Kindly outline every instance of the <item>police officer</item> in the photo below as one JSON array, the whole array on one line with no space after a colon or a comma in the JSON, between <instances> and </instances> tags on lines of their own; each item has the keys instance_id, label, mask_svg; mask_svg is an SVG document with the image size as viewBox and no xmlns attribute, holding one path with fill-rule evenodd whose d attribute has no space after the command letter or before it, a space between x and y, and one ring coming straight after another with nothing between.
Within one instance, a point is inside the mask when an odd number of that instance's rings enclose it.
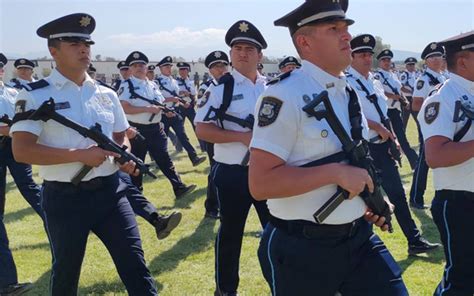
<instances>
[{"instance_id":1,"label":"police officer","mask_svg":"<svg viewBox=\"0 0 474 296\"><path fill-rule=\"evenodd\" d=\"M167 138L161 123L162 115L162 109L145 100L155 100L159 103L163 103L164 99L155 83L151 81L146 77L148 58L142 52L134 51L127 57L126 61L130 68L132 76L123 82L118 92L119 97L130 125L137 129L144 137L146 141L142 142L135 138L131 139L132 149L132 153L144 161L146 153L149 152L162 172L168 179L172 185L176 198L179 198L196 188L196 184L187 186L182 182L168 153L167 146ZM142 190L142 175L132 177L134 185ZM165 116L177 116L168 112Z\"/></svg>"},{"instance_id":2,"label":"police officer","mask_svg":"<svg viewBox=\"0 0 474 296\"><path fill-rule=\"evenodd\" d=\"M408 112L403 112L403 111L407 109L402 110L402 117L403 122L405 130L409 119L410 113L418 126L417 119L417 113L414 113L412 109L413 91L415 88L416 79L419 77L416 71L416 67L417 59L413 57L410 57L404 60L405 70L402 70L400 73L399 79L402 85L401 91L410 103Z\"/></svg>"},{"instance_id":3,"label":"police officer","mask_svg":"<svg viewBox=\"0 0 474 296\"><path fill-rule=\"evenodd\" d=\"M91 58L90 46L93 42L90 35L95 27L95 21L92 16L82 13L76 13L59 18L40 27L37 31L38 36L48 39L48 48L58 67L46 79L30 84L28 92L24 90L17 96L15 122L12 126L10 132L13 136L13 152L16 159L21 162L39 165L39 174L44 180L42 191L42 209L44 210L45 222L52 253L52 267L50 287L52 295L76 295L82 262L86 247L89 231L94 232L106 246L112 257L121 279L130 295L157 295L153 278L146 266L139 233L134 214L125 196L117 174L118 167L111 157L118 157L115 153L104 150L94 145L94 141L81 136L75 131L52 120L46 122L27 119L30 113L52 97L56 102L56 112L85 126L101 123L103 134L122 145L126 139L125 131L129 126L115 92L107 88L98 85L86 74ZM71 180L84 165L94 167L77 186L72 184ZM137 173L134 162L128 162L119 167L127 173Z\"/></svg>"},{"instance_id":4,"label":"police officer","mask_svg":"<svg viewBox=\"0 0 474 296\"><path fill-rule=\"evenodd\" d=\"M147 67L147 71L146 76L148 79L149 80L153 82L155 79L155 72L156 66L154 65L148 65Z\"/></svg>"},{"instance_id":5,"label":"police officer","mask_svg":"<svg viewBox=\"0 0 474 296\"><path fill-rule=\"evenodd\" d=\"M319 1L308 1L275 22L277 26L288 27L297 51L302 59L302 67L278 77L261 96L255 109L258 114L252 137L249 179L250 190L257 200L267 200L271 216L263 235L258 252L263 273L274 295L314 295L333 296L338 290L344 295L409 295L401 277L401 270L378 236L372 232L372 226L362 217L382 225L385 219L371 214L359 194L367 186L371 192L374 185L366 170L336 162L310 167L298 167L314 161L318 161L341 151L341 143L324 119L320 121L308 116L302 109L313 97L326 90L334 110L346 131L359 139L367 132L360 109L348 113L348 105L358 107L357 96L348 86L342 71L348 67L351 61L350 35L347 27L354 22L345 17L348 1ZM313 215L336 191L336 184L345 189L351 194L322 224L316 224Z\"/></svg>"},{"instance_id":6,"label":"police officer","mask_svg":"<svg viewBox=\"0 0 474 296\"><path fill-rule=\"evenodd\" d=\"M472 126L472 116L474 101L474 30L470 32L452 37L440 43L446 50L446 58L451 77L435 94L424 101L418 117L425 142L425 151L426 161L433 170L433 177L435 193L431 208L433 219L440 233L446 259L446 264L443 277L434 294L446 296L453 295L460 296L474 295L474 237L472 233L474 226L474 184L472 180L472 173L474 169L474 130Z\"/></svg>"},{"instance_id":7,"label":"police officer","mask_svg":"<svg viewBox=\"0 0 474 296\"><path fill-rule=\"evenodd\" d=\"M380 172L382 181L382 186L390 201L395 207L394 212L398 222L408 242L408 254L413 255L431 251L440 246L438 244L432 244L422 237L411 215L408 205L407 200L399 172L395 162L390 152L390 141L396 143L390 126L387 128L382 121L387 119L387 100L383 92L373 85L373 81L369 77L372 62L373 52L376 42L374 37L369 34L363 34L356 37L351 40L352 55L352 63L347 75L351 87L356 90L360 99L362 110L367 120L369 129L369 149L375 165Z\"/></svg>"},{"instance_id":8,"label":"police officer","mask_svg":"<svg viewBox=\"0 0 474 296\"><path fill-rule=\"evenodd\" d=\"M10 83L8 83L8 86L13 87L19 90L24 89L27 84L35 81L33 77L33 70L36 66L34 62L25 58L21 58L16 60L15 59L14 66L18 77L16 78L11 79Z\"/></svg>"},{"instance_id":9,"label":"police officer","mask_svg":"<svg viewBox=\"0 0 474 296\"><path fill-rule=\"evenodd\" d=\"M180 107L180 112L183 117L183 122L187 118L191 123L195 130L194 119L196 113L195 111L196 97L197 93L192 81L190 80L189 75L191 68L190 64L185 62L177 62L178 72L178 76L176 80L178 84L179 92L178 94L189 104L188 108L182 105Z\"/></svg>"},{"instance_id":10,"label":"police officer","mask_svg":"<svg viewBox=\"0 0 474 296\"><path fill-rule=\"evenodd\" d=\"M224 119L214 120L209 119L208 115L212 108L219 108L219 112L243 119L254 112L255 104L259 95L264 91L266 79L257 72L257 64L263 56L262 50L267 47L266 41L257 28L250 21L242 20L232 25L228 30L225 37L226 44L231 48L230 55L234 71L220 78L220 85L209 87L203 98L195 119L196 125L196 132L199 138L208 142L214 143L214 158L215 162L212 173L219 203L221 225L217 235L215 247L215 272L216 288L215 295L237 295L239 280L239 261L244 229L250 207L253 204L257 211L262 227L268 222L268 211L265 201L257 201L252 198L248 188L248 162L243 160L248 152L248 147L252 133L250 129L242 127L235 123Z\"/></svg>"},{"instance_id":11,"label":"police officer","mask_svg":"<svg viewBox=\"0 0 474 296\"><path fill-rule=\"evenodd\" d=\"M423 74L418 79L416 82L416 87L413 94L413 102L412 107L415 112L418 112L423 102L437 86L445 81L445 77L441 74L441 69L443 62L443 56L445 53L443 47L435 42L432 42L426 46L421 55L422 59L425 60L427 67ZM419 130L420 139L419 158L413 176L410 194L410 204L413 208L422 209L428 208L428 206L424 204L424 194L426 189L428 172L428 166L425 160L423 138L421 131Z\"/></svg>"},{"instance_id":12,"label":"police officer","mask_svg":"<svg viewBox=\"0 0 474 296\"><path fill-rule=\"evenodd\" d=\"M180 90L177 82L171 75L172 61L172 57L168 56L161 60L158 64L161 73L155 82L159 85L159 90L163 95L165 99L164 101L168 107L172 107L178 109L181 105L185 108L190 108L191 104L187 102L183 103L180 103L179 94ZM205 161L205 157L199 157L196 151L190 142L184 127L184 120L182 116L178 115L171 118L165 117L161 120L164 124L165 131L167 135L171 127L174 131L177 138L182 146L186 151L193 165L196 166Z\"/></svg>"},{"instance_id":13,"label":"police officer","mask_svg":"<svg viewBox=\"0 0 474 296\"><path fill-rule=\"evenodd\" d=\"M115 81L112 85L112 88L116 90L117 91L119 90L120 86L123 81L128 79L131 75L129 67L130 66L126 64L126 61L121 61L117 64L117 68L119 69L121 77L123 77L116 80Z\"/></svg>"},{"instance_id":14,"label":"police officer","mask_svg":"<svg viewBox=\"0 0 474 296\"><path fill-rule=\"evenodd\" d=\"M285 73L293 70L297 68L301 67L301 65L299 61L294 57L292 56L288 56L281 61L278 66L281 73Z\"/></svg>"},{"instance_id":15,"label":"police officer","mask_svg":"<svg viewBox=\"0 0 474 296\"><path fill-rule=\"evenodd\" d=\"M6 194L6 169L8 167L20 191L27 200L39 214L41 210L39 206L40 194L39 187L32 181L31 166L24 164L17 163L13 158L11 147L11 140L8 136L9 130L8 124L0 123L0 255L0 295L20 295L32 288L31 283L18 283L17 271L13 257L10 248L6 229L3 220L5 208ZM17 92L15 89L5 86L2 80L4 73L4 67L7 63L7 59L4 55L0 53L0 113L2 117L5 113L11 119L14 114L14 102Z\"/></svg>"},{"instance_id":16,"label":"police officer","mask_svg":"<svg viewBox=\"0 0 474 296\"><path fill-rule=\"evenodd\" d=\"M204 64L208 68L211 75L210 79L202 83L198 92L198 109L207 103L208 98L204 97L207 90L211 85L216 86L218 85L218 81L222 76L228 72L229 59L226 53L222 51L215 51L208 54L205 59ZM208 178L208 182L207 193L205 203L205 207L206 211L205 216L210 218L219 219L219 210L216 190L214 185L212 176L213 168L215 163L214 158L214 144L209 142L205 142L206 146L206 150L210 163L211 169Z\"/></svg>"},{"instance_id":17,"label":"police officer","mask_svg":"<svg viewBox=\"0 0 474 296\"><path fill-rule=\"evenodd\" d=\"M388 99L387 103L388 105L388 116L392 124L393 129L403 151L406 155L412 169L415 169L416 163L418 156L415 151L411 148L405 133L401 116L401 84L394 73L390 70L391 64L391 60L393 57L393 52L389 49L383 49L377 56L378 63L379 67L374 74L374 78L380 81L383 87L385 94Z\"/></svg>"}]
</instances>

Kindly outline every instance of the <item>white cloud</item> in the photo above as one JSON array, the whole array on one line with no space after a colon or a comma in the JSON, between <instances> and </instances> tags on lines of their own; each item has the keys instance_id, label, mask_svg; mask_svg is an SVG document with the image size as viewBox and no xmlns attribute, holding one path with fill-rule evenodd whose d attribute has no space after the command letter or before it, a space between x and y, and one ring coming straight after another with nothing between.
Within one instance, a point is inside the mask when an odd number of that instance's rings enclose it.
<instances>
[{"instance_id":1,"label":"white cloud","mask_svg":"<svg viewBox=\"0 0 474 296\"><path fill-rule=\"evenodd\" d=\"M185 48L200 47L200 48L218 45L222 44L227 30L214 28L209 28L198 31L194 31L189 28L183 27L176 27L170 31L161 31L149 34L141 35L137 35L129 33L108 36L108 39L119 45L128 45L157 46L163 48Z\"/></svg>"}]
</instances>

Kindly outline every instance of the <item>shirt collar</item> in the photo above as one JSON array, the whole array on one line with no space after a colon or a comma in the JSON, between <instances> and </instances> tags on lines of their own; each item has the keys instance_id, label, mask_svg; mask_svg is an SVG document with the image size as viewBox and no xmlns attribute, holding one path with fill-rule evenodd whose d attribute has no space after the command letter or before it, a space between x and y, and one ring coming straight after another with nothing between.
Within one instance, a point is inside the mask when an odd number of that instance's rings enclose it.
<instances>
[{"instance_id":1,"label":"shirt collar","mask_svg":"<svg viewBox=\"0 0 474 296\"><path fill-rule=\"evenodd\" d=\"M334 88L344 91L347 85L346 80L344 75L336 77L326 72L314 64L306 60L302 60L302 65L301 70L307 73L323 87L323 88L328 89Z\"/></svg>"},{"instance_id":2,"label":"shirt collar","mask_svg":"<svg viewBox=\"0 0 474 296\"><path fill-rule=\"evenodd\" d=\"M140 84L145 83L148 79L149 78L144 79L140 79L132 75L131 78L132 82L137 83L135 84Z\"/></svg>"},{"instance_id":3,"label":"shirt collar","mask_svg":"<svg viewBox=\"0 0 474 296\"><path fill-rule=\"evenodd\" d=\"M53 70L49 76L49 81L51 85L52 85L59 90L63 88L67 83L71 83L77 86L76 84L61 74L57 69L53 69ZM94 80L86 73L85 74L85 79L83 83L83 86L90 85L92 85L91 86L96 84Z\"/></svg>"},{"instance_id":4,"label":"shirt collar","mask_svg":"<svg viewBox=\"0 0 474 296\"><path fill-rule=\"evenodd\" d=\"M349 67L347 71L350 75L351 74L354 78L362 80L367 80L366 78L355 69L353 67ZM370 77L370 72L369 75L368 77Z\"/></svg>"},{"instance_id":5,"label":"shirt collar","mask_svg":"<svg viewBox=\"0 0 474 296\"><path fill-rule=\"evenodd\" d=\"M426 68L426 72L430 73L431 74L435 77L438 78L442 76L442 73L433 71L432 69L428 68Z\"/></svg>"},{"instance_id":6,"label":"shirt collar","mask_svg":"<svg viewBox=\"0 0 474 296\"><path fill-rule=\"evenodd\" d=\"M243 75L235 69L234 68L231 72L232 77L233 76L235 83L240 84L246 82L251 83L253 86L254 84L250 79ZM258 70L257 72L257 76L255 84L263 83L266 83L266 78L258 73Z\"/></svg>"},{"instance_id":7,"label":"shirt collar","mask_svg":"<svg viewBox=\"0 0 474 296\"><path fill-rule=\"evenodd\" d=\"M378 67L378 71L383 73L384 74L388 75L390 78L392 74L392 72L384 70L385 69L379 68Z\"/></svg>"},{"instance_id":8,"label":"shirt collar","mask_svg":"<svg viewBox=\"0 0 474 296\"><path fill-rule=\"evenodd\" d=\"M464 78L456 74L452 73L450 73L450 80L454 82L459 85L471 95L474 95L474 81L471 81Z\"/></svg>"}]
</instances>

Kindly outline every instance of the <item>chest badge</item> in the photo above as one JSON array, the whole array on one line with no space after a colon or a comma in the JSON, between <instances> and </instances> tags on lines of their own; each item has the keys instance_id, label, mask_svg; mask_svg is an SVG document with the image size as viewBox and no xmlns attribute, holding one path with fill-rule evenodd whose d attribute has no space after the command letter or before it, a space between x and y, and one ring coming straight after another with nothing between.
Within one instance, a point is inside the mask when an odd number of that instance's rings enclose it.
<instances>
[{"instance_id":1,"label":"chest badge","mask_svg":"<svg viewBox=\"0 0 474 296\"><path fill-rule=\"evenodd\" d=\"M328 130L325 129L321 131L321 137L323 138L327 138L329 134Z\"/></svg>"}]
</instances>

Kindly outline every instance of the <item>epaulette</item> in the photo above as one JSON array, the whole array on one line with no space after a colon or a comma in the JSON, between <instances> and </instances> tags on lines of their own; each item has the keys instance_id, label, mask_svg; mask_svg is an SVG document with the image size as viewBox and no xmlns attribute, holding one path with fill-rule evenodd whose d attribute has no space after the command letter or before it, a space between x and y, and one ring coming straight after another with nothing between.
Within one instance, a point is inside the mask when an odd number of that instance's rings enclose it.
<instances>
[{"instance_id":1,"label":"epaulette","mask_svg":"<svg viewBox=\"0 0 474 296\"><path fill-rule=\"evenodd\" d=\"M27 91L31 91L43 88L49 86L49 84L46 80L42 79L31 83L28 83L26 89Z\"/></svg>"},{"instance_id":2,"label":"epaulette","mask_svg":"<svg viewBox=\"0 0 474 296\"><path fill-rule=\"evenodd\" d=\"M220 78L218 82L219 86L221 84L224 84L234 79L233 78L233 77L229 72L225 74L221 77Z\"/></svg>"},{"instance_id":3,"label":"epaulette","mask_svg":"<svg viewBox=\"0 0 474 296\"><path fill-rule=\"evenodd\" d=\"M290 76L292 71L290 71L279 75L268 82L267 81L266 85L273 85L289 77Z\"/></svg>"}]
</instances>

